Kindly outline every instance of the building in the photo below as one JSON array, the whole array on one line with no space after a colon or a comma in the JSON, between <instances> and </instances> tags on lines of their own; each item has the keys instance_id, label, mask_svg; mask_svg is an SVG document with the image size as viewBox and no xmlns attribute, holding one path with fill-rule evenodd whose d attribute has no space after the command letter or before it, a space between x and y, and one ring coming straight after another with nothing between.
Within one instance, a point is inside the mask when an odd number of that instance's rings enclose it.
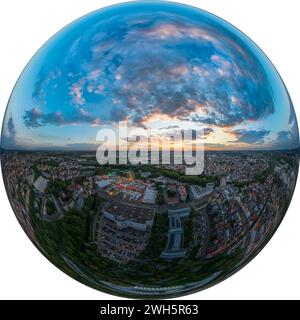
<instances>
[{"instance_id":1,"label":"building","mask_svg":"<svg viewBox=\"0 0 300 320\"><path fill-rule=\"evenodd\" d=\"M182 247L183 243L183 239L184 231L182 225L182 219L189 217L191 210L188 206L184 208L176 209L172 210L168 210L169 223L169 227L167 243L165 248L161 253L160 257L164 259L169 259L182 258L186 256L186 250Z\"/></svg>"},{"instance_id":2,"label":"building","mask_svg":"<svg viewBox=\"0 0 300 320\"><path fill-rule=\"evenodd\" d=\"M83 190L82 186L78 185L77 184L75 191L73 193L72 197L75 202L75 205L76 209L82 209L84 205L84 197Z\"/></svg>"},{"instance_id":3,"label":"building","mask_svg":"<svg viewBox=\"0 0 300 320\"><path fill-rule=\"evenodd\" d=\"M221 188L225 188L227 183L226 178L226 176L222 176L220 180L220 186Z\"/></svg>"},{"instance_id":4,"label":"building","mask_svg":"<svg viewBox=\"0 0 300 320\"><path fill-rule=\"evenodd\" d=\"M120 204L108 203L102 210L102 214L99 218L97 236L96 234L98 252L103 256L108 258L120 264L125 264L139 256L146 247L149 239L154 218L155 210L136 206Z\"/></svg>"},{"instance_id":5,"label":"building","mask_svg":"<svg viewBox=\"0 0 300 320\"><path fill-rule=\"evenodd\" d=\"M183 186L179 186L178 188L179 198L180 196L180 201L185 202L187 198L187 191L185 187Z\"/></svg>"},{"instance_id":6,"label":"building","mask_svg":"<svg viewBox=\"0 0 300 320\"><path fill-rule=\"evenodd\" d=\"M214 189L214 185L212 184L207 184L205 188L203 188L197 185L191 185L189 188L189 195L192 200L197 200L195 201L201 200L208 196L212 193Z\"/></svg>"},{"instance_id":7,"label":"building","mask_svg":"<svg viewBox=\"0 0 300 320\"><path fill-rule=\"evenodd\" d=\"M103 207L102 212L104 217L116 223L119 228L132 228L136 230L144 231L148 228L152 227L154 216L154 210L152 209L136 206L127 205L118 203L110 203Z\"/></svg>"},{"instance_id":8,"label":"building","mask_svg":"<svg viewBox=\"0 0 300 320\"><path fill-rule=\"evenodd\" d=\"M147 187L144 192L142 202L146 204L155 204L157 192L155 188L151 187Z\"/></svg>"},{"instance_id":9,"label":"building","mask_svg":"<svg viewBox=\"0 0 300 320\"><path fill-rule=\"evenodd\" d=\"M206 189L213 191L214 189L214 185L215 187L214 183L210 182L206 184Z\"/></svg>"},{"instance_id":10,"label":"building","mask_svg":"<svg viewBox=\"0 0 300 320\"><path fill-rule=\"evenodd\" d=\"M179 203L179 198L177 189L177 185L175 184L169 184L167 187L165 195L165 202L170 205L174 205Z\"/></svg>"},{"instance_id":11,"label":"building","mask_svg":"<svg viewBox=\"0 0 300 320\"><path fill-rule=\"evenodd\" d=\"M95 183L97 186L98 187L101 189L103 189L109 186L112 183L107 179L98 179L100 180L96 180Z\"/></svg>"},{"instance_id":12,"label":"building","mask_svg":"<svg viewBox=\"0 0 300 320\"><path fill-rule=\"evenodd\" d=\"M26 178L29 185L33 185L34 181L34 175L33 171L31 172L30 173Z\"/></svg>"},{"instance_id":13,"label":"building","mask_svg":"<svg viewBox=\"0 0 300 320\"><path fill-rule=\"evenodd\" d=\"M173 209L169 209L168 211L169 217L170 215L173 216L178 216L182 219L189 217L189 216L191 212L191 211L190 207L182 207L184 208Z\"/></svg>"},{"instance_id":14,"label":"building","mask_svg":"<svg viewBox=\"0 0 300 320\"><path fill-rule=\"evenodd\" d=\"M149 179L147 178L151 177L151 172L140 172L140 175L142 178Z\"/></svg>"},{"instance_id":15,"label":"building","mask_svg":"<svg viewBox=\"0 0 300 320\"><path fill-rule=\"evenodd\" d=\"M91 177L87 177L85 181L83 182L85 194L85 196L88 196L92 194L94 189L93 186L93 178Z\"/></svg>"},{"instance_id":16,"label":"building","mask_svg":"<svg viewBox=\"0 0 300 320\"><path fill-rule=\"evenodd\" d=\"M133 181L135 178L135 173L132 171L128 171L127 173L127 177L129 181Z\"/></svg>"},{"instance_id":17,"label":"building","mask_svg":"<svg viewBox=\"0 0 300 320\"><path fill-rule=\"evenodd\" d=\"M34 185L35 189L41 194L45 194L44 193L48 185L49 180L42 177L42 176L38 176L40 177L35 181L33 185Z\"/></svg>"}]
</instances>

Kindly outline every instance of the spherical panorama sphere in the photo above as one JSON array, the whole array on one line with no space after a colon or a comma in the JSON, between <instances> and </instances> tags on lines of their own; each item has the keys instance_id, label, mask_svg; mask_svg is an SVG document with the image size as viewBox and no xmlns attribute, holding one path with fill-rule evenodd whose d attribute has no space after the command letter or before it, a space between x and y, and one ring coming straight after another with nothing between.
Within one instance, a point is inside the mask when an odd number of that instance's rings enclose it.
<instances>
[{"instance_id":1,"label":"spherical panorama sphere","mask_svg":"<svg viewBox=\"0 0 300 320\"><path fill-rule=\"evenodd\" d=\"M2 150L1 163L6 190L17 219L36 247L57 267L75 279L93 288L116 295L138 298L162 298L179 296L206 288L223 280L241 268L259 252L273 235L285 215L293 194L298 172L299 137L296 116L288 93L279 75L269 60L255 44L236 28L216 16L192 7L173 3L144 1L125 3L96 11L77 20L56 34L35 54L22 73L12 93L3 122L1 144Z\"/></svg>"}]
</instances>

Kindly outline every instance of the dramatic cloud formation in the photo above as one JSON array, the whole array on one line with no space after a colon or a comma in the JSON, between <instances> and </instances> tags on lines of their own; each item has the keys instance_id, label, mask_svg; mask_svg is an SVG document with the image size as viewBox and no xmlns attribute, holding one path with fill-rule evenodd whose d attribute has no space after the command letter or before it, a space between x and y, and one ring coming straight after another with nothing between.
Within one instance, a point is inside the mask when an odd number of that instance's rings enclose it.
<instances>
[{"instance_id":1,"label":"dramatic cloud formation","mask_svg":"<svg viewBox=\"0 0 300 320\"><path fill-rule=\"evenodd\" d=\"M298 126L295 112L291 102L290 100L290 111L288 125L286 129L286 130L279 131L276 136L276 138L272 143L273 147L279 149L286 149L295 148L295 146L299 146L299 139Z\"/></svg>"},{"instance_id":2,"label":"dramatic cloud formation","mask_svg":"<svg viewBox=\"0 0 300 320\"><path fill-rule=\"evenodd\" d=\"M22 110L21 120L25 128L37 130L50 126L96 126L100 124L111 124L121 121L128 121L131 125L141 127L154 127L158 131L190 129L204 130L204 138L210 145L222 146L238 144L257 144L272 143L276 148L288 139L288 144L296 146L299 142L296 118L292 106L280 105L284 99L277 99L279 85L272 84L275 78L268 75L270 67L247 39L237 35L229 25L200 11L196 13L193 9L168 10L166 4L158 4L145 11L143 5L133 11L125 9L118 14L112 10L108 14L85 18L68 29L64 37L54 37L49 46L44 48L44 61L32 76L32 84L28 92L30 98L23 104L29 107ZM289 108L288 124L278 129L266 127L260 123L267 123L271 117L276 117L280 108ZM256 124L266 130L253 130ZM282 85L283 95L287 93ZM288 132L284 134L277 131Z\"/></svg>"},{"instance_id":3,"label":"dramatic cloud formation","mask_svg":"<svg viewBox=\"0 0 300 320\"><path fill-rule=\"evenodd\" d=\"M112 46L110 50L101 61L105 66L106 71L101 81L111 83L111 90L119 104L128 109L126 113L134 122L138 123L146 120L154 114L165 114L172 118L195 121L204 124L210 124L222 126L231 126L248 120L252 122L275 112L270 89L263 69L247 49L236 43L233 47L230 34L222 33L205 25L194 26L182 21L178 22L175 17L163 17L159 19L150 17L145 23L146 32L140 24L137 28L120 26L123 36L117 47ZM117 81L110 77L110 73L116 73L120 76ZM97 55L104 53L105 48L102 52L98 50ZM170 20L166 26L164 20ZM244 59L245 54L248 59ZM130 31L125 32L126 28Z\"/></svg>"},{"instance_id":4,"label":"dramatic cloud formation","mask_svg":"<svg viewBox=\"0 0 300 320\"><path fill-rule=\"evenodd\" d=\"M289 149L299 145L299 142L298 135L294 135L296 134L292 130L290 131L282 131L278 132L275 141L273 141L272 145L278 149Z\"/></svg>"},{"instance_id":5,"label":"dramatic cloud formation","mask_svg":"<svg viewBox=\"0 0 300 320\"><path fill-rule=\"evenodd\" d=\"M33 109L26 111L24 117L24 123L26 127L30 128L34 128L44 126L49 124L62 126L67 125L76 125L82 123L89 123L92 125L100 125L100 120L92 116L86 111L83 109L79 109L74 113L66 115L61 112L56 112L44 114L37 108L33 108Z\"/></svg>"},{"instance_id":6,"label":"dramatic cloud formation","mask_svg":"<svg viewBox=\"0 0 300 320\"><path fill-rule=\"evenodd\" d=\"M45 74L45 70L41 71L37 80L33 96L39 104L43 102L50 87L59 82L58 91L65 90L64 97L79 107L93 105L94 108L105 109L105 113L98 109L102 121L110 121L129 120L136 125L145 122L155 114L164 114L173 119L188 120L203 124L222 126L229 126L266 117L274 112L272 94L262 67L244 44L233 41L231 33L213 27L203 21L196 24L175 15L162 13L153 15L149 14L141 17L116 18L101 22L90 28L83 36L76 39L67 54L63 65L57 70Z\"/></svg>"},{"instance_id":7,"label":"dramatic cloud formation","mask_svg":"<svg viewBox=\"0 0 300 320\"><path fill-rule=\"evenodd\" d=\"M229 131L229 133L233 134L236 138L236 140L230 142L240 143L253 144L260 144L264 142L266 137L269 135L270 131L266 130L237 130L233 131Z\"/></svg>"}]
</instances>

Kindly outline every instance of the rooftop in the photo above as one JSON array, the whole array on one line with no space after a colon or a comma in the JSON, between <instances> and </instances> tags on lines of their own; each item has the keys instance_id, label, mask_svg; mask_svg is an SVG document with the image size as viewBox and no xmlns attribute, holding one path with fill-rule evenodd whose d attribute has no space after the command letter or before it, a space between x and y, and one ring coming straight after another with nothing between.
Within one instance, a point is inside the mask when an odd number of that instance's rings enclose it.
<instances>
[{"instance_id":1,"label":"rooftop","mask_svg":"<svg viewBox=\"0 0 300 320\"><path fill-rule=\"evenodd\" d=\"M134 221L138 223L145 223L152 220L154 216L154 211L153 209L137 206L133 206L124 204L116 203L110 203L112 204L108 204L105 208L106 209L104 210L113 215L118 219L123 220L121 219Z\"/></svg>"},{"instance_id":2,"label":"rooftop","mask_svg":"<svg viewBox=\"0 0 300 320\"><path fill-rule=\"evenodd\" d=\"M48 184L48 180L42 177L43 176L38 176L40 177L34 182L34 186L39 192L44 193L45 189L46 189Z\"/></svg>"}]
</instances>

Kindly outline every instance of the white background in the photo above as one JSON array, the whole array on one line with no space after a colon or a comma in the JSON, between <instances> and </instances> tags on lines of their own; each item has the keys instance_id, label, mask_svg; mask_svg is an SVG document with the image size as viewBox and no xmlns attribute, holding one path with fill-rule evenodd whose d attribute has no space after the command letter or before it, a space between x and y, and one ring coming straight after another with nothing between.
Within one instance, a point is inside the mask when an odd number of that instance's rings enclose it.
<instances>
[{"instance_id":1,"label":"white background","mask_svg":"<svg viewBox=\"0 0 300 320\"><path fill-rule=\"evenodd\" d=\"M96 9L119 2L120 1L87 0L10 0L0 2L0 122L2 120L8 99L16 80L28 61L44 42L57 31L75 19ZM200 7L225 19L243 31L262 48L277 68L288 88L297 114L300 120L300 90L299 86L300 56L300 43L299 39L300 21L299 17L300 7L299 0L272 1L252 0L193 0L180 2ZM68 277L44 258L32 244L20 227L9 204L1 178L0 185L0 299L120 299L89 288ZM300 299L300 255L299 250L300 208L300 186L298 183L290 208L280 227L270 242L256 258L240 271L225 281L207 290L185 297L191 299Z\"/></svg>"}]
</instances>

